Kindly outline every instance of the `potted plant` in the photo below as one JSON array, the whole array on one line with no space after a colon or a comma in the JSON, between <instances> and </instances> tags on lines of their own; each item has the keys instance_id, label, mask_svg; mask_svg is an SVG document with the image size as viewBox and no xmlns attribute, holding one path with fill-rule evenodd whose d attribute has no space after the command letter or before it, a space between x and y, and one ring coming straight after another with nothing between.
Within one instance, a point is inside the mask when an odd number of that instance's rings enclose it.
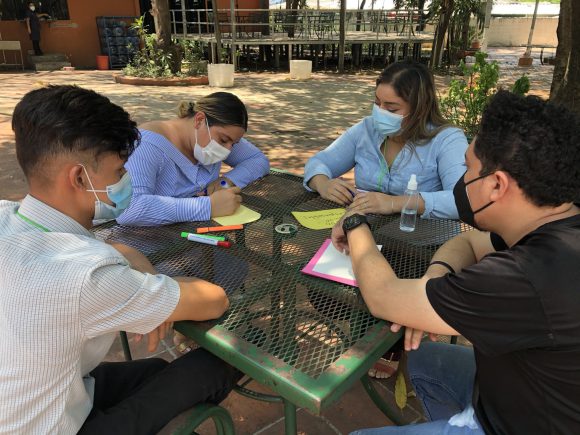
<instances>
[{"instance_id":1,"label":"potted plant","mask_svg":"<svg viewBox=\"0 0 580 435\"><path fill-rule=\"evenodd\" d=\"M130 61L123 70L123 74L114 76L116 82L121 84L170 86L179 85L202 85L208 83L206 72L206 61L202 60L203 54L199 43L191 41L183 41L176 45L179 52L180 64L181 68L176 73L172 73L173 53L162 50L157 43L157 35L145 32L143 16L135 21L131 28L139 36L141 43L137 46L130 47L133 55Z\"/></svg>"},{"instance_id":2,"label":"potted plant","mask_svg":"<svg viewBox=\"0 0 580 435\"><path fill-rule=\"evenodd\" d=\"M475 52L475 63L467 66L462 60L459 64L463 77L451 80L448 95L440 99L440 106L443 114L450 122L463 129L469 141L473 139L478 131L483 111L492 95L497 91L497 85L499 78L499 65L496 61L487 62L487 53L481 52ZM528 76L524 74L513 84L511 91L522 95L528 92L530 87Z\"/></svg>"}]
</instances>

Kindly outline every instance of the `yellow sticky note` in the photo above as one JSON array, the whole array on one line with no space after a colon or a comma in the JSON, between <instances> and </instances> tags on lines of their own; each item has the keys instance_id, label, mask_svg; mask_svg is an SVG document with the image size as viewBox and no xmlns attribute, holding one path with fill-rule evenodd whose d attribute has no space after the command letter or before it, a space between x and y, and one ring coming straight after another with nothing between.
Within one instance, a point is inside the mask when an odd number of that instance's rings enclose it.
<instances>
[{"instance_id":1,"label":"yellow sticky note","mask_svg":"<svg viewBox=\"0 0 580 435\"><path fill-rule=\"evenodd\" d=\"M332 228L345 213L345 208L322 210L310 212L292 212L293 216L297 219L300 224L307 228L316 230Z\"/></svg>"},{"instance_id":2,"label":"yellow sticky note","mask_svg":"<svg viewBox=\"0 0 580 435\"><path fill-rule=\"evenodd\" d=\"M245 205L240 205L237 211L232 215L219 217L212 219L221 225L225 226L230 225L236 225L249 223L260 219L261 214L244 206Z\"/></svg>"}]
</instances>

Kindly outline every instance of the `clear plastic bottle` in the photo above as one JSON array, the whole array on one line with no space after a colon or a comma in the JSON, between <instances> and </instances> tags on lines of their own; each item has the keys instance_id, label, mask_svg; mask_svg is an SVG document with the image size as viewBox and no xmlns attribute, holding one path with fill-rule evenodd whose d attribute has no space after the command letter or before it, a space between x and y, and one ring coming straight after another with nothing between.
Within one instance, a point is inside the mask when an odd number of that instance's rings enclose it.
<instances>
[{"instance_id":1,"label":"clear plastic bottle","mask_svg":"<svg viewBox=\"0 0 580 435\"><path fill-rule=\"evenodd\" d=\"M409 181L404 195L407 196L407 200L401 212L400 225L400 230L407 232L411 232L415 230L419 196L416 175L412 174Z\"/></svg>"}]
</instances>

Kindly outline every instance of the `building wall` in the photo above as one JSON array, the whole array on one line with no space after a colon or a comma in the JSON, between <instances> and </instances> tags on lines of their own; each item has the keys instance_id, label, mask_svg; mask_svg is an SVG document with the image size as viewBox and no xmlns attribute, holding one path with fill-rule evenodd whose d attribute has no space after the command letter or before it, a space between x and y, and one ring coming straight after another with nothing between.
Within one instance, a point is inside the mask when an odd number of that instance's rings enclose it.
<instances>
[{"instance_id":1,"label":"building wall","mask_svg":"<svg viewBox=\"0 0 580 435\"><path fill-rule=\"evenodd\" d=\"M522 46L527 44L532 18L530 17L509 17L493 16L490 24L490 28L488 34L488 46L496 47L503 46ZM558 17L543 17L539 16L536 21L532 42L532 44L558 46L557 33Z\"/></svg>"},{"instance_id":2,"label":"building wall","mask_svg":"<svg viewBox=\"0 0 580 435\"><path fill-rule=\"evenodd\" d=\"M54 21L50 23L41 22L41 48L46 53L61 53L67 55L72 65L78 68L96 68L96 55L100 54L100 46L96 20L97 16L140 16L139 0L100 0L96 1L84 0L68 0L69 20ZM0 21L0 31L3 40L17 40L21 42L24 53L32 49L32 44L29 38L25 21Z\"/></svg>"}]
</instances>

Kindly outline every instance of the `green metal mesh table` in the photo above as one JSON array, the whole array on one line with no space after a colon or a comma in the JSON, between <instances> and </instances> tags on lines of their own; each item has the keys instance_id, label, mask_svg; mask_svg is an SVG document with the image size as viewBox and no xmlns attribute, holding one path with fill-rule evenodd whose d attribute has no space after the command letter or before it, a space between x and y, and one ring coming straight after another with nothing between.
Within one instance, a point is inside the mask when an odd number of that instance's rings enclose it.
<instances>
[{"instance_id":1,"label":"green metal mesh table","mask_svg":"<svg viewBox=\"0 0 580 435\"><path fill-rule=\"evenodd\" d=\"M243 230L224 233L234 243L229 250L190 242L180 237L182 231L195 232L196 227L215 226L213 222L197 222L150 228L136 228L108 225L97 228L95 232L101 238L130 245L142 251L160 272L169 275L195 276L220 284L230 296L230 308L221 319L209 322L178 322L175 328L280 396L258 394L242 387L237 391L258 399L285 402L286 433L296 433L296 405L317 414L334 402L357 380L362 380L371 397L389 418L397 422L396 413L390 413L366 377L366 373L373 363L397 341L401 334L391 334L388 324L370 315L358 290L349 286L302 274L301 270L330 235L330 230L310 230L298 224L290 212L330 209L338 206L304 190L301 177L273 170L270 175L243 190L243 204L261 213L261 220L245 225ZM398 227L398 216L371 216L369 220L377 243L400 278L414 278L422 275L435 251L442 243L463 230L461 223L444 220L430 221L418 219L416 231L412 233L401 232ZM273 228L282 223L293 223L299 227L295 235L280 235Z\"/></svg>"}]
</instances>

